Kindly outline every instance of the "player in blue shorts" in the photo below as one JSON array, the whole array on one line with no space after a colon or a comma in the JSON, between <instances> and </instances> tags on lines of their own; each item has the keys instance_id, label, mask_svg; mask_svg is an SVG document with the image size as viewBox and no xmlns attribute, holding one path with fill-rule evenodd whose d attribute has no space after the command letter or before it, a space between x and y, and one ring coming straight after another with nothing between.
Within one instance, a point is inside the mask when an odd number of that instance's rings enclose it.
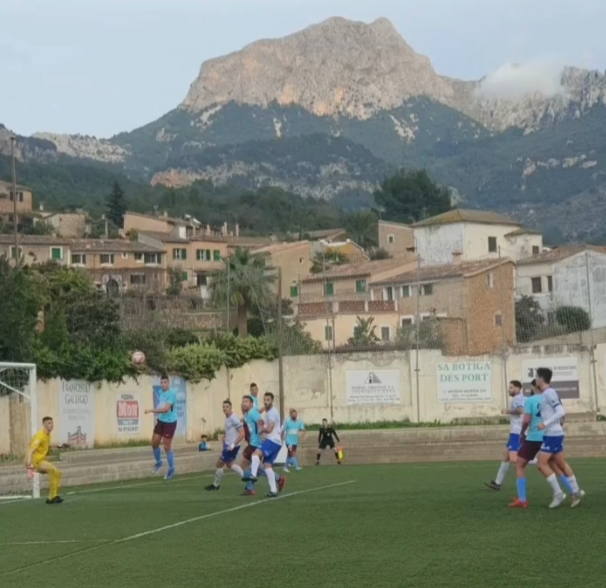
<instances>
[{"instance_id":1,"label":"player in blue shorts","mask_svg":"<svg viewBox=\"0 0 606 588\"><path fill-rule=\"evenodd\" d=\"M561 423L566 414L557 392L550 386L553 374L549 368L539 368L536 372L536 382L538 387L542 392L542 398L540 409L543 422L537 427L542 431L544 436L538 460L538 468L545 477L553 491L553 499L549 507L556 508L562 504L566 497L559 484L552 463L565 474L572 490L572 508L578 506L585 494L579 487L573 471L565 459L564 448L564 431Z\"/></svg>"},{"instance_id":2,"label":"player in blue shorts","mask_svg":"<svg viewBox=\"0 0 606 588\"><path fill-rule=\"evenodd\" d=\"M239 446L244 438L244 428L241 421L234 412L231 401L228 399L223 402L223 411L226 417L225 424L225 434L223 440L223 450L217 462L214 483L206 487L207 491L219 490L224 473L225 468L233 471L241 477L243 476L243 470L238 465L234 463L238 455L240 447Z\"/></svg>"},{"instance_id":3,"label":"player in blue shorts","mask_svg":"<svg viewBox=\"0 0 606 588\"><path fill-rule=\"evenodd\" d=\"M262 446L254 452L252 458L251 473L249 478L253 483L257 481L257 476L263 457L263 464L268 481L270 492L267 497L274 498L278 496L278 490L273 465L282 447L281 438L281 425L280 416L277 410L273 405L274 401L274 395L270 392L266 392L264 396L265 417L262 432L265 436ZM243 479L247 482L247 476Z\"/></svg>"},{"instance_id":4,"label":"player in blue shorts","mask_svg":"<svg viewBox=\"0 0 606 588\"><path fill-rule=\"evenodd\" d=\"M510 432L505 451L503 460L499 468L496 479L484 485L496 491L500 490L511 465L516 463L517 459L517 455L521 445L520 437L523 419L525 398L522 392L522 383L516 380L512 380L509 385L508 391L511 401L508 409L503 410L502 414L510 416Z\"/></svg>"},{"instance_id":5,"label":"player in blue shorts","mask_svg":"<svg viewBox=\"0 0 606 588\"><path fill-rule=\"evenodd\" d=\"M534 461L542 446L544 437L543 432L539 427L543 422L541 412L542 392L538 387L535 379L531 384L531 396L525 400L524 417L521 434L523 441L519 452L516 466L517 482L517 490L518 496L509 506L512 508L528 508L528 503L527 499L525 470L528 464ZM558 468L556 464L551 464L564 486L571 492L571 488L567 479Z\"/></svg>"},{"instance_id":6,"label":"player in blue shorts","mask_svg":"<svg viewBox=\"0 0 606 588\"><path fill-rule=\"evenodd\" d=\"M244 417L244 421L245 433L248 444L243 452L241 466L245 470L244 479L250 478L250 467L253 454L256 450L261 448L263 442L261 432L263 428L263 422L261 414L254 406L253 396L247 395L242 398L242 409ZM255 495L253 482L248 479L243 495L248 496ZM285 484L285 479L274 472L278 489L280 492ZM265 475L264 469L259 475Z\"/></svg>"},{"instance_id":7,"label":"player in blue shorts","mask_svg":"<svg viewBox=\"0 0 606 588\"><path fill-rule=\"evenodd\" d=\"M282 436L282 440L286 443L288 451L288 455L284 469L284 473L289 473L289 466L295 467L296 472L302 469L299 465L296 455L299 442L299 433L302 433L302 438L305 438L306 432L304 423L298 417L298 413L296 409L291 409L290 414L290 418L286 420L283 429Z\"/></svg>"}]
</instances>

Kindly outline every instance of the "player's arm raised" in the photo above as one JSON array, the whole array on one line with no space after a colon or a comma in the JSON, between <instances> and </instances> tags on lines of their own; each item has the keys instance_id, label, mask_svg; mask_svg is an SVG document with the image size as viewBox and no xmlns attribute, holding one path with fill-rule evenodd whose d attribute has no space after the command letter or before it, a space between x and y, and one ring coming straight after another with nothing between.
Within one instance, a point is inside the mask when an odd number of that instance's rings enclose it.
<instances>
[{"instance_id":1,"label":"player's arm raised","mask_svg":"<svg viewBox=\"0 0 606 588\"><path fill-rule=\"evenodd\" d=\"M168 404L166 404L157 409L149 409L145 410L145 414L164 414L170 412L172 409L172 405Z\"/></svg>"}]
</instances>

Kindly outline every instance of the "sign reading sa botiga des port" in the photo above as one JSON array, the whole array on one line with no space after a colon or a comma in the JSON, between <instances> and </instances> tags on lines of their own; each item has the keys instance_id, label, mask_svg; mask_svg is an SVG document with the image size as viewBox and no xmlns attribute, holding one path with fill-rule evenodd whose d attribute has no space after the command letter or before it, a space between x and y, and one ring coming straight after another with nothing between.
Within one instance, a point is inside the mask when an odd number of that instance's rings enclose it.
<instances>
[{"instance_id":1,"label":"sign reading sa botiga des port","mask_svg":"<svg viewBox=\"0 0 606 588\"><path fill-rule=\"evenodd\" d=\"M438 401L442 403L486 403L492 401L492 367L490 362L468 362L437 363L437 381Z\"/></svg>"}]
</instances>

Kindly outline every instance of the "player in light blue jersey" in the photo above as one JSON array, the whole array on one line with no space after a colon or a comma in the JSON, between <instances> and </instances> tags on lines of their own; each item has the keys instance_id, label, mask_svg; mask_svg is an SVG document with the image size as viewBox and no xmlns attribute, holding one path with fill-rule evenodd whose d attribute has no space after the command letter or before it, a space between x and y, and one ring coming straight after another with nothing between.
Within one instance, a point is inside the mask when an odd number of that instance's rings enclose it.
<instances>
[{"instance_id":1,"label":"player in light blue jersey","mask_svg":"<svg viewBox=\"0 0 606 588\"><path fill-rule=\"evenodd\" d=\"M221 482L226 468L232 471L241 477L243 476L243 471L238 465L234 463L239 452L240 444L244 438L244 428L241 421L234 412L231 401L228 399L223 402L223 411L226 418L225 423L225 434L223 440L223 450L217 462L216 467L215 478L213 484L206 486L206 491L216 491L220 489Z\"/></svg>"},{"instance_id":2,"label":"player in light blue jersey","mask_svg":"<svg viewBox=\"0 0 606 588\"><path fill-rule=\"evenodd\" d=\"M263 441L261 432L263 428L263 419L261 414L258 409L254 407L254 401L252 395L245 395L242 400L242 410L244 417L244 421L245 433L248 444L242 455L241 467L245 470L244 474L244 478L249 478L251 462L254 452L262 447ZM243 494L246 496L251 496L255 494L253 481L248 480ZM277 486L279 491L283 489L285 482L284 478L274 472ZM261 470L260 475L265 475L264 470Z\"/></svg>"},{"instance_id":3,"label":"player in light blue jersey","mask_svg":"<svg viewBox=\"0 0 606 588\"><path fill-rule=\"evenodd\" d=\"M579 505L585 493L579 487L573 471L565 459L564 448L564 431L561 423L565 415L565 411L557 393L551 386L551 382L553 374L549 368L539 368L536 372L536 379L537 385L542 392L542 399L540 410L543 422L537 426L542 431L544 436L538 460L538 468L545 477L553 491L553 499L549 508L557 508L563 503L566 497L559 484L553 466L559 468L567 478L572 490L572 508Z\"/></svg>"},{"instance_id":4,"label":"player in light blue jersey","mask_svg":"<svg viewBox=\"0 0 606 588\"><path fill-rule=\"evenodd\" d=\"M304 440L306 432L304 423L298 418L298 413L296 409L291 409L290 414L290 418L285 421L282 433L282 440L287 445L288 455L284 469L284 473L289 473L289 466L294 467L296 471L300 471L302 469L299 465L296 455L299 442L299 433L301 433Z\"/></svg>"},{"instance_id":5,"label":"player in light blue jersey","mask_svg":"<svg viewBox=\"0 0 606 588\"><path fill-rule=\"evenodd\" d=\"M155 460L155 464L153 472L156 473L162 468L162 461L160 445L162 443L164 447L168 464L168 469L165 479L169 480L173 478L175 472L174 455L172 448L172 441L176 432L178 416L177 417L176 402L177 402L176 393L170 387L170 381L168 375L162 374L160 381L160 385L161 389L159 394L156 408L152 410L146 410L144 414L153 414L157 416L157 421L154 429L151 443Z\"/></svg>"},{"instance_id":6,"label":"player in light blue jersey","mask_svg":"<svg viewBox=\"0 0 606 588\"><path fill-rule=\"evenodd\" d=\"M263 413L264 407L260 405L260 402L258 397L259 391L258 385L254 382L250 384L249 391L249 395L252 399L254 408L258 410L258 411Z\"/></svg>"}]
</instances>

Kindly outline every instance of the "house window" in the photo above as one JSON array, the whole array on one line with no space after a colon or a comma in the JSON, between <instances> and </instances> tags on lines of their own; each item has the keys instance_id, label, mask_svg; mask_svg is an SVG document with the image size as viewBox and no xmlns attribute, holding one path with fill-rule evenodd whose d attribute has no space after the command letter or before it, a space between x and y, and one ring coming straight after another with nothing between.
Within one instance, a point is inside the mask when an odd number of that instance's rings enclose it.
<instances>
[{"instance_id":1,"label":"house window","mask_svg":"<svg viewBox=\"0 0 606 588\"><path fill-rule=\"evenodd\" d=\"M423 296L429 296L433 294L433 284L422 284L420 290L420 295Z\"/></svg>"},{"instance_id":2,"label":"house window","mask_svg":"<svg viewBox=\"0 0 606 588\"><path fill-rule=\"evenodd\" d=\"M161 258L162 254L156 253L145 253L143 258L146 265L147 264L160 264L161 262Z\"/></svg>"},{"instance_id":3,"label":"house window","mask_svg":"<svg viewBox=\"0 0 606 588\"><path fill-rule=\"evenodd\" d=\"M547 276L547 288L548 292L553 292L553 277L551 276Z\"/></svg>"},{"instance_id":4,"label":"house window","mask_svg":"<svg viewBox=\"0 0 606 588\"><path fill-rule=\"evenodd\" d=\"M325 296L333 296L334 294L334 284L330 282L329 282L327 283L326 283L324 288L325 292Z\"/></svg>"},{"instance_id":5,"label":"house window","mask_svg":"<svg viewBox=\"0 0 606 588\"><path fill-rule=\"evenodd\" d=\"M131 286L132 285L145 285L146 283L146 275L144 274L131 274L130 279Z\"/></svg>"},{"instance_id":6,"label":"house window","mask_svg":"<svg viewBox=\"0 0 606 588\"><path fill-rule=\"evenodd\" d=\"M366 281L364 280L360 280L356 281L356 292L359 293L364 293L366 290Z\"/></svg>"},{"instance_id":7,"label":"house window","mask_svg":"<svg viewBox=\"0 0 606 588\"><path fill-rule=\"evenodd\" d=\"M140 263L144 261L144 257L143 253L135 253L134 256L135 262L136 262Z\"/></svg>"},{"instance_id":8,"label":"house window","mask_svg":"<svg viewBox=\"0 0 606 588\"><path fill-rule=\"evenodd\" d=\"M401 324L402 328L404 328L409 327L413 325L413 318L411 317L405 317L401 319Z\"/></svg>"},{"instance_id":9,"label":"house window","mask_svg":"<svg viewBox=\"0 0 606 588\"><path fill-rule=\"evenodd\" d=\"M197 285L198 287L207 286L208 284L208 277L206 273L197 273L196 277Z\"/></svg>"},{"instance_id":10,"label":"house window","mask_svg":"<svg viewBox=\"0 0 606 588\"><path fill-rule=\"evenodd\" d=\"M122 256L122 259L128 259L128 253L124 252L123 252L121 256Z\"/></svg>"},{"instance_id":11,"label":"house window","mask_svg":"<svg viewBox=\"0 0 606 588\"><path fill-rule=\"evenodd\" d=\"M395 236L393 234L389 234L391 235L388 235L388 243L390 244L394 244L395 242Z\"/></svg>"},{"instance_id":12,"label":"house window","mask_svg":"<svg viewBox=\"0 0 606 588\"><path fill-rule=\"evenodd\" d=\"M22 203L24 201L24 197L23 192L17 192L18 201ZM14 199L14 192L11 191L10 194L10 201L13 201Z\"/></svg>"},{"instance_id":13,"label":"house window","mask_svg":"<svg viewBox=\"0 0 606 588\"><path fill-rule=\"evenodd\" d=\"M539 255L540 251L540 247L538 246L532 246L532 254L535 255Z\"/></svg>"},{"instance_id":14,"label":"house window","mask_svg":"<svg viewBox=\"0 0 606 588\"><path fill-rule=\"evenodd\" d=\"M299 264L303 264L304 262L304 257L299 257Z\"/></svg>"},{"instance_id":15,"label":"house window","mask_svg":"<svg viewBox=\"0 0 606 588\"><path fill-rule=\"evenodd\" d=\"M392 301L394 300L393 287L388 287L384 289L384 300L387 301Z\"/></svg>"},{"instance_id":16,"label":"house window","mask_svg":"<svg viewBox=\"0 0 606 588\"><path fill-rule=\"evenodd\" d=\"M52 247L51 250L51 259L54 260L58 261L63 259L63 248L61 247Z\"/></svg>"},{"instance_id":17,"label":"house window","mask_svg":"<svg viewBox=\"0 0 606 588\"><path fill-rule=\"evenodd\" d=\"M114 254L100 254L100 261L101 265L114 265L115 258Z\"/></svg>"},{"instance_id":18,"label":"house window","mask_svg":"<svg viewBox=\"0 0 606 588\"><path fill-rule=\"evenodd\" d=\"M381 340L384 341L389 341L390 339L390 327L388 326L382 326L381 329Z\"/></svg>"},{"instance_id":19,"label":"house window","mask_svg":"<svg viewBox=\"0 0 606 588\"><path fill-rule=\"evenodd\" d=\"M495 326L500 327L504 326L503 325L503 319L502 314L495 314Z\"/></svg>"},{"instance_id":20,"label":"house window","mask_svg":"<svg viewBox=\"0 0 606 588\"><path fill-rule=\"evenodd\" d=\"M497 238L495 237L488 237L488 251L491 253L496 253L497 251Z\"/></svg>"},{"instance_id":21,"label":"house window","mask_svg":"<svg viewBox=\"0 0 606 588\"><path fill-rule=\"evenodd\" d=\"M173 260L186 260L187 258L187 251L186 249L178 248L173 248Z\"/></svg>"},{"instance_id":22,"label":"house window","mask_svg":"<svg viewBox=\"0 0 606 588\"><path fill-rule=\"evenodd\" d=\"M328 341L332 341L333 339L333 329L331 325L326 325L324 330L325 340Z\"/></svg>"},{"instance_id":23,"label":"house window","mask_svg":"<svg viewBox=\"0 0 606 588\"><path fill-rule=\"evenodd\" d=\"M487 284L490 289L494 288L494 274L493 272L489 272L487 275Z\"/></svg>"},{"instance_id":24,"label":"house window","mask_svg":"<svg viewBox=\"0 0 606 588\"><path fill-rule=\"evenodd\" d=\"M532 292L533 294L537 294L542 292L542 281L541 277L533 277L535 278L531 278Z\"/></svg>"},{"instance_id":25,"label":"house window","mask_svg":"<svg viewBox=\"0 0 606 588\"><path fill-rule=\"evenodd\" d=\"M196 257L197 261L210 261L211 259L211 250L198 249L196 252ZM219 261L220 259L220 251L219 253Z\"/></svg>"},{"instance_id":26,"label":"house window","mask_svg":"<svg viewBox=\"0 0 606 588\"><path fill-rule=\"evenodd\" d=\"M401 296L402 298L406 298L411 297L411 291L410 286L402 286L401 292Z\"/></svg>"},{"instance_id":27,"label":"house window","mask_svg":"<svg viewBox=\"0 0 606 588\"><path fill-rule=\"evenodd\" d=\"M221 254L220 250L213 250L213 260L216 261L221 261Z\"/></svg>"},{"instance_id":28,"label":"house window","mask_svg":"<svg viewBox=\"0 0 606 588\"><path fill-rule=\"evenodd\" d=\"M293 298L297 298L298 296L298 286L294 285L293 284L290 288L290 297Z\"/></svg>"},{"instance_id":29,"label":"house window","mask_svg":"<svg viewBox=\"0 0 606 588\"><path fill-rule=\"evenodd\" d=\"M71 256L72 264L75 265L86 265L86 255L84 254L72 254Z\"/></svg>"},{"instance_id":30,"label":"house window","mask_svg":"<svg viewBox=\"0 0 606 588\"><path fill-rule=\"evenodd\" d=\"M421 321L424 322L431 319L431 315L427 314L423 315L421 315Z\"/></svg>"},{"instance_id":31,"label":"house window","mask_svg":"<svg viewBox=\"0 0 606 588\"><path fill-rule=\"evenodd\" d=\"M11 246L10 249L10 257L14 259L18 257L21 258L23 255L23 251L21 247L15 248L15 246Z\"/></svg>"}]
</instances>

